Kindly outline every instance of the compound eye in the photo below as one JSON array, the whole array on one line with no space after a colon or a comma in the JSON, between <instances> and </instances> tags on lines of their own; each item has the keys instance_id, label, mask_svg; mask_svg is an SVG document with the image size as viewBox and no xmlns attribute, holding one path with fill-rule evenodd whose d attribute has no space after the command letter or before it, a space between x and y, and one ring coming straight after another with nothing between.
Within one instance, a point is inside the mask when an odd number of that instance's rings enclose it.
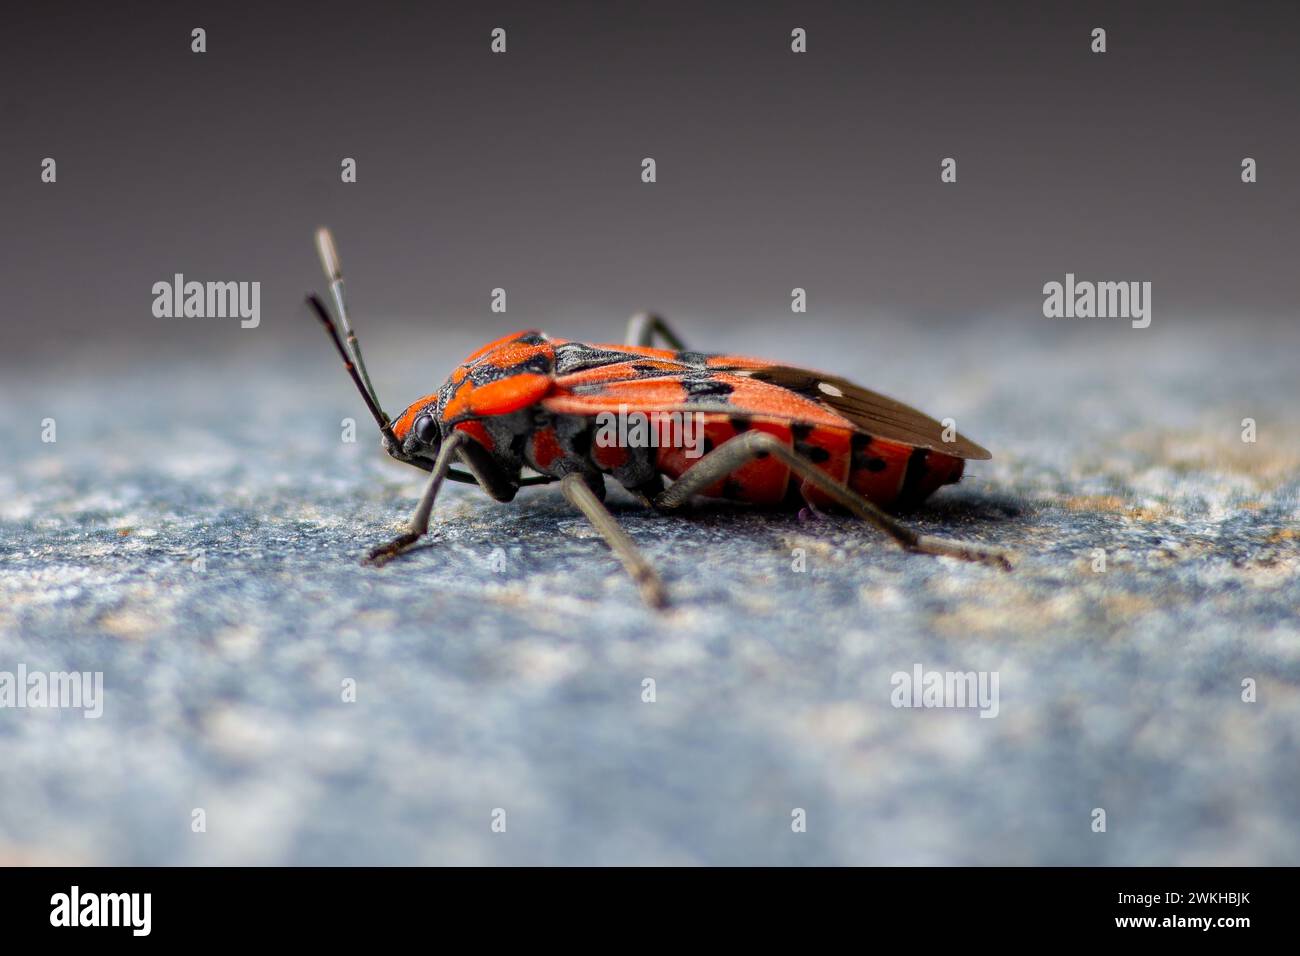
<instances>
[{"instance_id":1,"label":"compound eye","mask_svg":"<svg viewBox=\"0 0 1300 956\"><path fill-rule=\"evenodd\" d=\"M433 444L439 435L439 430L432 416L428 414L424 414L415 419L413 426L413 431L417 439L426 445Z\"/></svg>"}]
</instances>

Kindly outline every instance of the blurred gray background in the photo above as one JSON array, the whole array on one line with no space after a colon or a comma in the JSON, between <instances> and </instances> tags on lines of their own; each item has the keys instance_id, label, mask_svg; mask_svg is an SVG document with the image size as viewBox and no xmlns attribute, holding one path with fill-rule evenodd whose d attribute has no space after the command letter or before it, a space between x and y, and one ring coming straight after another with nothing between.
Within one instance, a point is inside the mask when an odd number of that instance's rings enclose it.
<instances>
[{"instance_id":1,"label":"blurred gray background","mask_svg":"<svg viewBox=\"0 0 1300 956\"><path fill-rule=\"evenodd\" d=\"M309 236L323 222L336 229L368 339L420 331L412 349L470 318L484 334L538 323L560 334L595 335L634 310L651 307L690 321L717 318L737 339L754 318L783 318L815 337L819 316L895 311L922 322L962 322L973 313L1021 306L1035 323L1044 282L1064 277L1150 280L1163 317L1280 321L1292 313L1294 254L1300 234L1300 93L1295 82L1298 13L1294 3L875 3L659 3L208 4L33 5L11 15L0 72L0 204L5 218L3 361L38 356L235 349L251 336L230 322L153 319L151 285L172 276L262 282L264 323L255 343L303 341L301 293L319 284ZM790 318L790 288L809 290L809 315ZM1243 156L1259 161L1259 182L1245 187L1238 177ZM508 54L487 51L492 27L508 28ZM492 288L508 289L508 316L488 312ZM958 183L939 184L941 158L958 159ZM57 158L58 185L40 183L40 159ZM793 26L808 30L809 54L790 53ZM1092 27L1108 29L1109 52L1090 53ZM208 53L190 53L191 27L207 29ZM358 183L340 183L341 158L358 160ZM658 183L640 183L640 160L657 159Z\"/></svg>"},{"instance_id":2,"label":"blurred gray background","mask_svg":"<svg viewBox=\"0 0 1300 956\"><path fill-rule=\"evenodd\" d=\"M0 282L0 670L103 670L105 714L0 709L0 863L1295 863L1300 856L1296 747L1300 713L1300 388L1296 383L1297 11L1289 4L654 4L45 5L11 14L0 41ZM423 476L384 459L357 398L301 297L321 284L310 235L323 222L336 229L371 370L390 412L436 387L457 361L488 338L533 325L567 337L616 340L630 311L662 310L697 348L749 351L836 371L957 422L995 454L910 519L925 531L1001 544L1020 553L1015 573L902 554L854 522L703 507L678 518L645 514L616 492L610 504L667 578L674 610L649 615L602 544L551 488L500 506L459 485L439 500L433 540L381 572L357 566L361 551L402 527ZM1154 322L1044 319L1041 288L1069 271L1083 279L1152 281ZM1001 674L1001 715L892 709L890 675L914 667ZM178 271L189 279L262 282L261 327L241 330L236 319L154 319L151 286ZM809 54L788 51L792 27L808 29ZM1088 52L1092 27L1108 29L1109 53ZM359 183L339 183L342 157L358 159ZM494 26L508 29L508 54L488 53ZM809 313L790 314L792 287L808 289ZM1259 183L1240 183L1242 157L1259 161ZM944 156L958 159L958 183L938 182ZM658 160L658 183L639 182L643 156ZM58 159L58 184L39 181L44 156ZM508 290L508 314L488 310L493 287ZM189 52L192 27L207 29L207 54ZM494 807L509 811L507 834L489 830ZM792 808L808 811L808 833L790 832ZM1094 807L1109 814L1106 834L1090 831ZM358 442L341 441L343 419L357 419ZM207 810L208 832L191 832L193 809ZM342 680L357 680L357 702L340 701Z\"/></svg>"}]
</instances>

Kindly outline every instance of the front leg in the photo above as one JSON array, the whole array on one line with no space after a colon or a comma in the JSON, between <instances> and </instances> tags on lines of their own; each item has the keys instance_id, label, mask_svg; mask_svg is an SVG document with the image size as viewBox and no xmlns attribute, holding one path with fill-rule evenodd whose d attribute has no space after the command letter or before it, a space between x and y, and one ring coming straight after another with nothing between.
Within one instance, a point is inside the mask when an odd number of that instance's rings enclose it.
<instances>
[{"instance_id":1,"label":"front leg","mask_svg":"<svg viewBox=\"0 0 1300 956\"><path fill-rule=\"evenodd\" d=\"M434 503L450 467L468 438L463 433L453 431L443 443L417 507L410 521L408 530L387 543L371 549L362 563L382 566L417 541L427 533L431 514Z\"/></svg>"}]
</instances>

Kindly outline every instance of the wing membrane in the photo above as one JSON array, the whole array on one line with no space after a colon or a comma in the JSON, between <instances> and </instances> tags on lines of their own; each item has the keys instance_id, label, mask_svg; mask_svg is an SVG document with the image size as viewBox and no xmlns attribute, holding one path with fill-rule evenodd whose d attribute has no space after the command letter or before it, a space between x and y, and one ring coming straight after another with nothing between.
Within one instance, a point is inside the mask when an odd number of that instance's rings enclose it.
<instances>
[{"instance_id":1,"label":"wing membrane","mask_svg":"<svg viewBox=\"0 0 1300 956\"><path fill-rule=\"evenodd\" d=\"M776 385L818 402L846 418L863 431L873 436L896 441L965 459L989 459L992 455L981 446L959 434L950 442L943 441L943 424L908 405L864 388L840 377L794 366L764 365L738 374L746 374L753 379Z\"/></svg>"}]
</instances>

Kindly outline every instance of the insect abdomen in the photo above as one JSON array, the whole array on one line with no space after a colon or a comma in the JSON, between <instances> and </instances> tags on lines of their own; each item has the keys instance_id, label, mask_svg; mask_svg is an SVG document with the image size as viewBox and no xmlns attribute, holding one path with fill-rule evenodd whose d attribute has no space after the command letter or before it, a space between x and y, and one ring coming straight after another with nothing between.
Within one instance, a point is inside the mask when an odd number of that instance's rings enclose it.
<instances>
[{"instance_id":1,"label":"insect abdomen","mask_svg":"<svg viewBox=\"0 0 1300 956\"><path fill-rule=\"evenodd\" d=\"M942 485L959 481L964 469L964 459L921 448L856 434L853 466L848 487L877 504L906 508L916 506Z\"/></svg>"},{"instance_id":2,"label":"insect abdomen","mask_svg":"<svg viewBox=\"0 0 1300 956\"><path fill-rule=\"evenodd\" d=\"M962 459L842 429L796 424L757 417L705 414L704 419L704 454L747 429L766 431L826 472L833 480L882 506L913 507L943 484L958 481L964 468ZM829 506L834 503L816 488L802 481L792 489L789 469L773 458L753 460L704 492L705 496L771 506L805 499L818 506ZM681 447L659 448L655 461L659 472L674 480L698 460Z\"/></svg>"},{"instance_id":3,"label":"insect abdomen","mask_svg":"<svg viewBox=\"0 0 1300 956\"><path fill-rule=\"evenodd\" d=\"M602 444L594 416L554 416L526 425L525 461L544 473L561 473L560 463L567 460L575 465L586 462L630 488L643 487L656 473L675 480L709 452L747 430L765 431L822 469L831 479L882 506L910 507L918 503L943 484L956 481L962 475L962 459L845 429L808 425L755 416L701 413L702 433L676 431L676 441L668 442L668 432L657 433L663 442L656 447L630 447ZM807 502L827 508L834 503L813 486L792 477L788 468L776 458L753 459L703 492L703 496L772 507ZM695 418L686 425L693 430Z\"/></svg>"}]
</instances>

